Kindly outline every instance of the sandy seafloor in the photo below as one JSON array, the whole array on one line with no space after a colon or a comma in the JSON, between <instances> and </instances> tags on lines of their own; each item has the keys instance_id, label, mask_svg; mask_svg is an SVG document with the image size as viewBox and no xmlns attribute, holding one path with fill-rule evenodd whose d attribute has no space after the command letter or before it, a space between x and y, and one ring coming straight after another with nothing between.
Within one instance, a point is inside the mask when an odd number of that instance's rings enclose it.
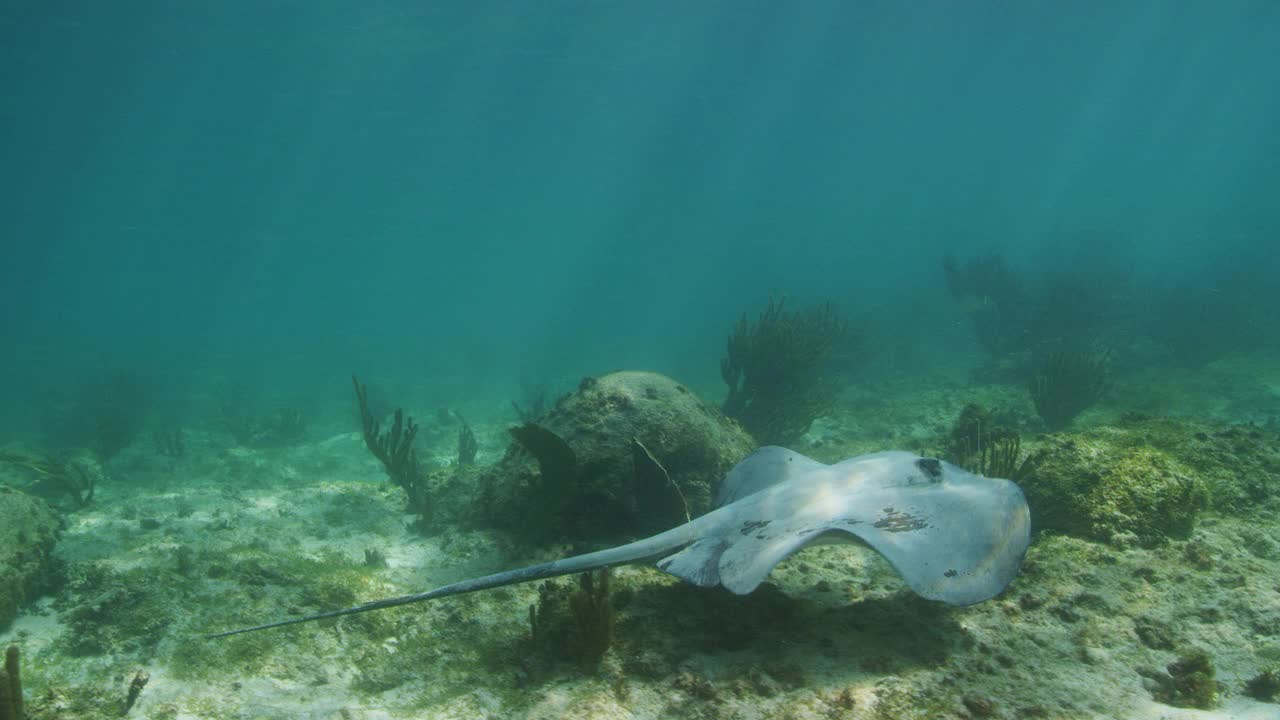
<instances>
[{"instance_id":1,"label":"sandy seafloor","mask_svg":"<svg viewBox=\"0 0 1280 720\"><path fill-rule=\"evenodd\" d=\"M569 547L521 548L500 532L437 525L424 534L413 529L400 491L389 484L355 431L272 451L235 448L221 433L190 428L185 457L163 458L144 440L117 457L92 506L71 514L57 549L67 579L61 590L30 607L0 638L21 645L33 718L113 717L136 670L151 676L132 717L163 718L1242 718L1280 718L1280 706L1245 697L1242 684L1264 667L1280 664L1280 508L1275 500L1243 518L1207 512L1190 538L1150 548L1118 547L1068 537L1036 535L1022 575L997 599L968 608L949 608L918 600L874 553L852 545L811 548L786 561L760 590L746 597L689 587L647 566L616 569L613 578L617 620L613 646L597 669L532 648L528 610L538 600L540 582L342 619L217 640L201 634L423 589L568 553ZM1019 387L970 385L942 378L852 388L835 416L818 423L795 449L817 455L928 447L969 401L1030 407ZM1225 427L1236 422L1272 423L1280 410L1280 374L1260 375L1255 364L1222 362L1194 375L1140 378L1113 392L1107 403L1077 421L1083 426L1103 424L1123 410L1185 414ZM1145 672L1158 671L1191 646L1206 651L1215 663L1222 701L1214 710L1179 709L1155 702ZM474 416L483 464L501 457L512 415L496 405L490 419ZM453 454L453 436L443 433L423 455L444 462ZM370 549L385 555L385 567L364 562ZM567 592L573 577L554 582Z\"/></svg>"}]
</instances>

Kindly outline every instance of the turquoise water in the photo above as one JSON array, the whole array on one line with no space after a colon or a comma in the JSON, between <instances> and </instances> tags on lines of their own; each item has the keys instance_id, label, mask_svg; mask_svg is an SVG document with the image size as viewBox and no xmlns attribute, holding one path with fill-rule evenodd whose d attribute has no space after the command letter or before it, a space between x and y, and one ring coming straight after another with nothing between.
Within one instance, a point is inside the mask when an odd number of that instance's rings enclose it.
<instances>
[{"instance_id":1,"label":"turquoise water","mask_svg":"<svg viewBox=\"0 0 1280 720\"><path fill-rule=\"evenodd\" d=\"M7 393L56 382L97 362L175 372L215 365L312 392L324 379L364 367L405 377L449 373L471 378L640 366L687 374L713 368L726 326L775 292L874 313L893 331L905 316L919 335L946 333L949 318L920 318L913 304L945 304L938 258L997 249L1027 263L1056 262L1084 231L1116 235L1096 251L1156 287L1215 263L1275 262L1279 94L1272 77L1280 58L1280 10L1272 3L974 3L556 2L538 3L46 3L8 7L0 18L5 51L0 208L7 248L0 290L9 351L3 357ZM1274 307L1274 292L1251 300Z\"/></svg>"},{"instance_id":2,"label":"turquoise water","mask_svg":"<svg viewBox=\"0 0 1280 720\"><path fill-rule=\"evenodd\" d=\"M22 644L35 692L60 689L92 706L105 682L150 667L154 717L382 717L549 717L561 693L581 718L603 692L618 716L677 717L659 698L690 696L703 717L786 717L780 706L829 708L831 717L983 716L985 697L1012 717L1145 717L1193 702L1162 685L1162 669L1199 648L1214 658L1221 686L1213 705L1261 719L1274 708L1243 689L1280 659L1280 594L1268 578L1280 571L1280 203L1280 2L606 1L7 2L0 11L0 482L49 499L66 525L55 552L64 570L27 598L10 626L0 596L0 644ZM951 614L912 599L875 555L818 555L812 565L783 565L762 597L695 600L637 569L614 580L627 598L602 673L532 667L524 609L569 598L573 578L545 597L533 585L362 624L303 626L281 651L258 639L202 646L189 637L410 592L634 538L636 498L610 497L609 516L579 498L572 528L521 528L539 475L508 429L539 417L586 461L598 419L589 381L616 370L657 371L707 407L687 415L743 424L706 453L663 450L682 414L645 443L672 475L776 441L825 462L891 448L987 464L968 442L1020 439L1012 458L1049 457L1025 479L1034 530L1028 570L1002 598ZM802 407L733 406L720 364L739 318L764 327L762 311L775 301L848 329L821 352L756 372ZM369 383L369 415L387 427L395 407L414 417L429 513L390 484L360 436L350 375ZM1189 485L1152 520L1105 491L1056 517L1055 482L1099 477L1129 489L1132 468ZM77 464L101 474L93 500L40 486L38 475ZM573 391L590 421L527 411ZM960 432L970 402L990 411L976 440ZM459 461L462 426L479 441L474 464ZM352 672L313 668L335 657L354 657ZM426 690L408 665L443 677ZM891 629L928 626L905 642ZM1150 641L1151 622L1175 640Z\"/></svg>"}]
</instances>

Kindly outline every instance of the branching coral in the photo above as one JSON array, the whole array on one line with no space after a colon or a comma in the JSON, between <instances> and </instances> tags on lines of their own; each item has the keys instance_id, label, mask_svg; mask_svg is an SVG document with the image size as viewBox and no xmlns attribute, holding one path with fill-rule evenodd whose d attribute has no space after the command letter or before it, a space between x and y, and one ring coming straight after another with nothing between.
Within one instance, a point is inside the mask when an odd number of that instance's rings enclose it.
<instances>
[{"instance_id":1,"label":"branching coral","mask_svg":"<svg viewBox=\"0 0 1280 720\"><path fill-rule=\"evenodd\" d=\"M943 258L943 268L949 291L970 319L977 340L994 359L1033 349L1047 342L1078 344L1106 336L1128 321L1130 303L1121 302L1131 294L1127 271L1109 261L1107 241L1095 241L1077 252L1087 262L1088 272L1079 272L1080 262L1065 271L1057 270L1024 279L1012 270L1000 255L991 253L970 258L962 264L952 257Z\"/></svg>"},{"instance_id":2,"label":"branching coral","mask_svg":"<svg viewBox=\"0 0 1280 720\"><path fill-rule=\"evenodd\" d=\"M95 373L83 381L65 401L51 406L44 420L44 444L54 448L91 447L102 462L107 462L135 440L145 426L151 403L151 387L141 374L126 369Z\"/></svg>"},{"instance_id":3,"label":"branching coral","mask_svg":"<svg viewBox=\"0 0 1280 720\"><path fill-rule=\"evenodd\" d=\"M973 403L965 406L952 429L948 442L948 456L951 461L981 475L1019 481L1034 465L1034 456L1021 457L1021 436L1016 430L998 425L990 412Z\"/></svg>"},{"instance_id":4,"label":"branching coral","mask_svg":"<svg viewBox=\"0 0 1280 720\"><path fill-rule=\"evenodd\" d=\"M533 651L553 658L573 660L588 668L593 668L599 664L612 643L615 615L611 593L609 569L579 575L579 588L566 597L563 586L552 582L544 583L539 589L538 603L529 607L529 618Z\"/></svg>"},{"instance_id":5,"label":"branching coral","mask_svg":"<svg viewBox=\"0 0 1280 720\"><path fill-rule=\"evenodd\" d=\"M410 509L424 519L429 514L430 508L425 474L419 464L413 444L419 427L411 417L407 419L401 409L395 409L393 425L386 432L382 431L380 423L369 410L368 389L353 374L352 378L361 417L363 435L367 449L380 461L391 480L406 492Z\"/></svg>"},{"instance_id":6,"label":"branching coral","mask_svg":"<svg viewBox=\"0 0 1280 720\"><path fill-rule=\"evenodd\" d=\"M728 339L725 356L721 359L721 376L730 389L722 407L725 414L736 419L762 444L786 444L807 432L814 419L830 411L833 392L820 375L820 369L834 348L849 331L847 322L828 304L792 312L786 310L785 299L771 298L768 305L753 324L744 313Z\"/></svg>"},{"instance_id":7,"label":"branching coral","mask_svg":"<svg viewBox=\"0 0 1280 720\"><path fill-rule=\"evenodd\" d=\"M1162 277L1159 288L1154 291L1143 327L1151 337L1169 348L1175 362L1185 367L1195 369L1230 353L1250 353L1274 348L1278 336L1277 325L1280 320L1269 303L1259 302L1259 298L1271 297L1278 256L1273 249L1268 253L1259 253L1258 248L1249 253L1223 253L1219 258L1196 267L1193 275L1181 279Z\"/></svg>"},{"instance_id":8,"label":"branching coral","mask_svg":"<svg viewBox=\"0 0 1280 720\"><path fill-rule=\"evenodd\" d=\"M258 448L282 447L297 444L304 439L306 426L305 417L300 410L288 408L261 416L247 413L239 404L233 401L229 401L223 404L222 413L223 425L237 444L243 447Z\"/></svg>"},{"instance_id":9,"label":"branching coral","mask_svg":"<svg viewBox=\"0 0 1280 720\"><path fill-rule=\"evenodd\" d=\"M1216 672L1211 659L1204 651L1194 650L1166 666L1167 674L1160 674L1153 677L1159 687L1153 694L1157 700L1178 707L1210 709L1218 704L1218 684L1215 678Z\"/></svg>"},{"instance_id":10,"label":"branching coral","mask_svg":"<svg viewBox=\"0 0 1280 720\"><path fill-rule=\"evenodd\" d=\"M469 423L459 414L455 413L460 424L457 443L457 462L459 467L473 465L479 448L477 439Z\"/></svg>"},{"instance_id":11,"label":"branching coral","mask_svg":"<svg viewBox=\"0 0 1280 720\"><path fill-rule=\"evenodd\" d=\"M952 256L945 257L942 264L949 291L970 318L977 340L993 357L1027 348L1029 337L1027 331L1029 323L1027 296L1019 279L1000 255L989 253L969 259L963 266Z\"/></svg>"},{"instance_id":12,"label":"branching coral","mask_svg":"<svg viewBox=\"0 0 1280 720\"><path fill-rule=\"evenodd\" d=\"M25 714L20 673L19 650L17 646L9 646L5 654L4 668L0 671L0 720L24 720Z\"/></svg>"},{"instance_id":13,"label":"branching coral","mask_svg":"<svg viewBox=\"0 0 1280 720\"><path fill-rule=\"evenodd\" d=\"M109 374L90 387L82 401L84 409L92 415L95 428L95 449L104 463L132 442L142 430L150 405L149 389L140 375L124 370Z\"/></svg>"},{"instance_id":14,"label":"branching coral","mask_svg":"<svg viewBox=\"0 0 1280 720\"><path fill-rule=\"evenodd\" d=\"M1117 298L1127 298L1127 284L1120 278L1099 277L1077 272L1063 272L1045 280L1031 312L1031 321L1027 329L1028 341L1034 345L1049 342L1066 343L1082 345L1109 334L1127 321L1126 308L1132 304L1122 304Z\"/></svg>"},{"instance_id":15,"label":"branching coral","mask_svg":"<svg viewBox=\"0 0 1280 720\"><path fill-rule=\"evenodd\" d=\"M1274 702L1280 699L1280 668L1264 670L1245 683L1245 693L1251 697L1264 702Z\"/></svg>"},{"instance_id":16,"label":"branching coral","mask_svg":"<svg viewBox=\"0 0 1280 720\"><path fill-rule=\"evenodd\" d=\"M548 409L548 391L546 385L537 385L525 382L521 384L524 397L523 404L511 399L510 404L516 415L522 423L534 422L543 416Z\"/></svg>"},{"instance_id":17,"label":"branching coral","mask_svg":"<svg viewBox=\"0 0 1280 720\"><path fill-rule=\"evenodd\" d=\"M152 430L152 437L157 455L173 458L180 458L184 456L186 450L183 429L177 425L172 425Z\"/></svg>"},{"instance_id":18,"label":"branching coral","mask_svg":"<svg viewBox=\"0 0 1280 720\"><path fill-rule=\"evenodd\" d=\"M1108 348L1092 348L1085 350L1057 350L1047 355L1029 384L1030 393L1037 411L1051 431L1062 430L1080 413L1098 401L1105 392L1109 378L1111 354Z\"/></svg>"},{"instance_id":19,"label":"branching coral","mask_svg":"<svg viewBox=\"0 0 1280 720\"><path fill-rule=\"evenodd\" d=\"M610 571L606 568L599 571L584 573L579 576L580 588L570 596L570 609L575 623L575 653L582 662L589 665L598 664L612 643L615 618L610 591Z\"/></svg>"}]
</instances>

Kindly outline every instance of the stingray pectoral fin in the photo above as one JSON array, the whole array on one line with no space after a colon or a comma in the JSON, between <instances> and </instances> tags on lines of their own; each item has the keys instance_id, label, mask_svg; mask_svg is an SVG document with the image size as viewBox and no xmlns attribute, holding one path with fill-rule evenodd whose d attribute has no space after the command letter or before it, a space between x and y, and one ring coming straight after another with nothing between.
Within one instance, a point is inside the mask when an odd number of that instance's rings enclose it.
<instances>
[{"instance_id":1,"label":"stingray pectoral fin","mask_svg":"<svg viewBox=\"0 0 1280 720\"><path fill-rule=\"evenodd\" d=\"M656 565L660 569L698 587L713 587L721 583L719 564L727 543L719 537L714 536L698 540L679 552L661 560Z\"/></svg>"},{"instance_id":2,"label":"stingray pectoral fin","mask_svg":"<svg viewBox=\"0 0 1280 720\"><path fill-rule=\"evenodd\" d=\"M721 585L733 593L741 595L751 593L766 579L776 565L788 557L825 534L827 528L816 526L809 528L780 528L771 532L765 527L754 535L737 539L720 553L718 572Z\"/></svg>"},{"instance_id":3,"label":"stingray pectoral fin","mask_svg":"<svg viewBox=\"0 0 1280 720\"><path fill-rule=\"evenodd\" d=\"M762 490L797 478L828 466L799 453L777 446L766 446L758 449L734 466L723 480L715 498L714 506L723 507Z\"/></svg>"},{"instance_id":4,"label":"stingray pectoral fin","mask_svg":"<svg viewBox=\"0 0 1280 720\"><path fill-rule=\"evenodd\" d=\"M967 605L987 600L1002 591L1018 572L1030 541L1030 515L1021 491L1011 482L968 475L938 485L878 488L858 497L859 506L825 517L744 523L739 531L726 534L717 569L722 586L737 594L749 593L765 580L776 565L807 545L836 533L848 533L883 555L914 592L926 598L954 605Z\"/></svg>"},{"instance_id":5,"label":"stingray pectoral fin","mask_svg":"<svg viewBox=\"0 0 1280 720\"><path fill-rule=\"evenodd\" d=\"M960 606L979 603L1001 593L1018 573L1030 542L1030 512L1020 489L1011 481L973 476L920 492L904 493L896 505L885 499L879 506L875 518L846 518L833 523L832 528L853 534L885 557L913 591L925 598Z\"/></svg>"}]
</instances>

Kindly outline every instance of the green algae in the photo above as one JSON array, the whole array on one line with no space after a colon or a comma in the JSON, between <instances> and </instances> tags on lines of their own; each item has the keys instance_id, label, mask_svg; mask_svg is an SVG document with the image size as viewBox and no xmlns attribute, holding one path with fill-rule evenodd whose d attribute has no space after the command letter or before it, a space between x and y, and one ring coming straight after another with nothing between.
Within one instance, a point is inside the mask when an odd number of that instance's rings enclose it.
<instances>
[{"instance_id":1,"label":"green algae","mask_svg":"<svg viewBox=\"0 0 1280 720\"><path fill-rule=\"evenodd\" d=\"M1123 415L1113 426L1096 430L1114 443L1127 447L1148 446L1172 456L1191 473L1200 478L1210 490L1214 508L1238 513L1253 511L1280 493L1280 434L1254 425L1217 425L1180 418L1151 416L1137 413Z\"/></svg>"},{"instance_id":2,"label":"green algae","mask_svg":"<svg viewBox=\"0 0 1280 720\"><path fill-rule=\"evenodd\" d=\"M1209 505L1209 491L1204 482L1164 452L1151 447L1118 445L1096 434L1050 435L1037 454L1034 466L1022 479L1022 486L1032 510L1035 527L1102 541L1119 541L1126 537L1135 538L1140 544L1153 544L1169 539L1189 535L1199 514Z\"/></svg>"},{"instance_id":3,"label":"green algae","mask_svg":"<svg viewBox=\"0 0 1280 720\"><path fill-rule=\"evenodd\" d=\"M1280 666L1264 670L1248 680L1244 686L1244 690L1247 695L1255 699L1266 702L1280 702Z\"/></svg>"},{"instance_id":4,"label":"green algae","mask_svg":"<svg viewBox=\"0 0 1280 720\"><path fill-rule=\"evenodd\" d=\"M1188 536L1202 513L1209 509L1247 514L1266 507L1280 492L1280 435L1255 426L1218 426L1180 418L1158 417L1129 413L1112 424L1072 433L1056 433L1036 439L1025 471L1020 465L1017 479L1029 498L1036 530L1049 530L1107 542L1151 544ZM1265 557L1280 551L1264 534L1243 538L1253 554ZM947 446L955 444L954 429Z\"/></svg>"},{"instance_id":5,"label":"green algae","mask_svg":"<svg viewBox=\"0 0 1280 720\"><path fill-rule=\"evenodd\" d=\"M114 569L101 561L71 565L67 570L66 593L55 603L61 610L66 629L56 642L62 652L73 657L93 656L119 652L150 655L173 623L180 606L157 588L153 570L141 568L124 571Z\"/></svg>"},{"instance_id":6,"label":"green algae","mask_svg":"<svg viewBox=\"0 0 1280 720\"><path fill-rule=\"evenodd\" d=\"M1199 650L1194 650L1182 656L1167 666L1167 675L1158 675L1155 679L1158 685L1154 695L1155 699L1174 706L1203 709L1211 709L1217 705L1219 699L1218 684L1215 679L1216 669L1208 654Z\"/></svg>"},{"instance_id":7,"label":"green algae","mask_svg":"<svg viewBox=\"0 0 1280 720\"><path fill-rule=\"evenodd\" d=\"M26 709L28 717L32 720L44 718L73 718L89 720L103 720L120 717L123 695L118 697L101 686L80 684L76 685L53 684L45 687L28 701ZM150 713L147 717L162 717Z\"/></svg>"},{"instance_id":8,"label":"green algae","mask_svg":"<svg viewBox=\"0 0 1280 720\"><path fill-rule=\"evenodd\" d=\"M176 644L166 659L169 670L176 679L187 680L205 680L224 677L228 674L256 674L265 668L279 648L280 639L258 634L249 634L211 641L201 637L192 637Z\"/></svg>"},{"instance_id":9,"label":"green algae","mask_svg":"<svg viewBox=\"0 0 1280 720\"><path fill-rule=\"evenodd\" d=\"M202 591L201 616L183 619L195 637L173 645L167 658L174 675L183 679L205 679L229 672L243 674L260 672L279 657L279 644L285 641L297 647L300 654L319 655L325 643L321 639L335 621L321 622L317 628L284 628L273 634L256 633L209 640L198 635L259 622L268 617L347 607L386 589L377 581L375 569L334 552L315 557L267 554L255 547L242 545L228 551L202 553L195 563L212 581ZM359 636L373 633L384 622L378 615L347 619L343 629Z\"/></svg>"},{"instance_id":10,"label":"green algae","mask_svg":"<svg viewBox=\"0 0 1280 720\"><path fill-rule=\"evenodd\" d=\"M1226 603L1227 582L1271 555L1268 533L1210 516L1191 542L1116 546L1064 536L1040 537L1029 554L1027 568L1005 598L961 611L914 602L880 559L857 548L815 547L781 565L768 584L749 597L691 588L649 568L618 570L612 583L615 617L611 647L594 670L567 653L570 631L545 651L534 650L526 610L538 598L536 584L207 642L202 633L338 607L562 554L559 547L524 548L500 532L454 529L416 550L421 540L406 540L389 483L318 485L314 494L224 511L228 526L206 524L202 509L187 524L213 532L163 541L159 549L128 556L118 572L138 561L180 611L155 647L88 659L61 657L49 672L84 677L86 662L118 674L143 661L191 692L176 702L143 703L143 715L286 717L314 686L319 706L340 695L355 716L373 711L393 717L570 717L669 712L670 717L740 717L750 708L763 717L967 717L1094 717L1135 691L1134 667L1164 668L1176 650L1194 642L1212 652L1221 674L1234 676L1238 664L1227 644L1204 638L1216 625L1265 628L1270 614ZM1131 419L1071 436L1103 453L1108 466L1154 454L1195 474L1172 437L1216 436L1223 428L1170 421ZM237 683L261 698L263 683L305 695L264 709L231 689ZM369 568L361 560L369 526L393 561L390 569ZM932 406L912 436L943 438L951 417ZM572 624L570 598L579 586L573 577L557 582L560 616ZM404 570L405 558L452 574L426 582ZM1023 437L1023 448L1042 449L1061 436ZM181 573L174 571L176 546L191 547ZM863 439L846 432L821 450ZM132 533L123 540L151 543L158 534ZM1079 698L1080 678L1096 683L1096 691ZM72 718L96 716L88 704L79 704ZM241 503L258 500L249 493L226 500ZM116 510L106 506L89 510L107 516ZM869 451L885 444L867 439Z\"/></svg>"},{"instance_id":11,"label":"green algae","mask_svg":"<svg viewBox=\"0 0 1280 720\"><path fill-rule=\"evenodd\" d=\"M60 520L44 501L4 486L0 486L0 628L7 626L17 614L21 607L49 584L53 577L53 552L60 526Z\"/></svg>"}]
</instances>

